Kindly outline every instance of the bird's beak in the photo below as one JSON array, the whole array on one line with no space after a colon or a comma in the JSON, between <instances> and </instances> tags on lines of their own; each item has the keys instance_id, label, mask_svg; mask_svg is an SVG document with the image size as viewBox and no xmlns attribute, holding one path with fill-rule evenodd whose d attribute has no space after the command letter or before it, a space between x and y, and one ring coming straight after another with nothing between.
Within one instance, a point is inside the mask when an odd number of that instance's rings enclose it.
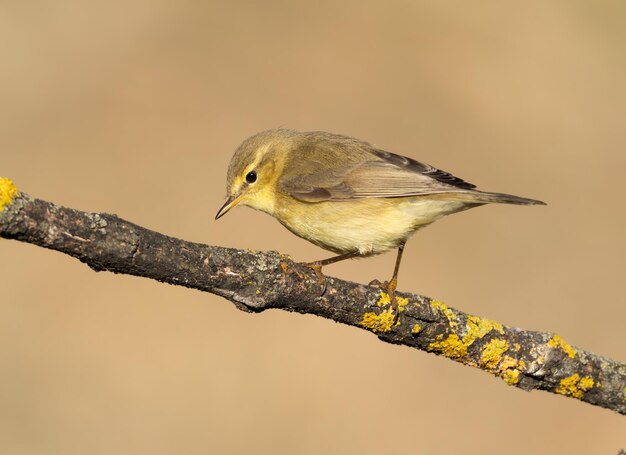
<instances>
[{"instance_id":1,"label":"bird's beak","mask_svg":"<svg viewBox=\"0 0 626 455\"><path fill-rule=\"evenodd\" d=\"M215 221L221 217L227 213L227 212L238 204L239 204L241 195L237 195L235 196L231 196L227 198L223 206L220 208L215 217Z\"/></svg>"}]
</instances>

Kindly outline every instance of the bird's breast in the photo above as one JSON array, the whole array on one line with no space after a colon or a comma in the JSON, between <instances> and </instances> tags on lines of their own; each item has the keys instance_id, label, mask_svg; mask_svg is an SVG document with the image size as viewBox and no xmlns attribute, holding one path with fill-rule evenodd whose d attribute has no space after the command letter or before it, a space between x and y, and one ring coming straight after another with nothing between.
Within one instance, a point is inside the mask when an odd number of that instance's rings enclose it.
<instances>
[{"instance_id":1,"label":"bird's breast","mask_svg":"<svg viewBox=\"0 0 626 455\"><path fill-rule=\"evenodd\" d=\"M368 198L345 201L327 201L315 203L302 202L289 197L277 199L273 215L286 227L295 234L323 248L339 253L358 251L362 255L378 254L396 248L407 240L413 232L445 215L462 209L461 204L457 202L443 201L416 197L398 198Z\"/></svg>"}]
</instances>

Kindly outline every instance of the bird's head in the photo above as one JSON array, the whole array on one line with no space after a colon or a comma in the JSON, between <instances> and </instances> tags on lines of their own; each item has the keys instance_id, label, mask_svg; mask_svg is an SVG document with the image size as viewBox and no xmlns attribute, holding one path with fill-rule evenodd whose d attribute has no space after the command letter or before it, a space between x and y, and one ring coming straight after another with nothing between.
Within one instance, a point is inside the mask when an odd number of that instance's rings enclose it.
<instances>
[{"instance_id":1,"label":"bird's head","mask_svg":"<svg viewBox=\"0 0 626 455\"><path fill-rule=\"evenodd\" d=\"M225 202L216 215L216 219L221 217L234 207L240 204L249 206L273 215L276 196L276 185L282 172L290 150L292 139L297 133L291 130L280 129L261 132L245 140L238 148L232 158L227 172L227 196Z\"/></svg>"}]
</instances>

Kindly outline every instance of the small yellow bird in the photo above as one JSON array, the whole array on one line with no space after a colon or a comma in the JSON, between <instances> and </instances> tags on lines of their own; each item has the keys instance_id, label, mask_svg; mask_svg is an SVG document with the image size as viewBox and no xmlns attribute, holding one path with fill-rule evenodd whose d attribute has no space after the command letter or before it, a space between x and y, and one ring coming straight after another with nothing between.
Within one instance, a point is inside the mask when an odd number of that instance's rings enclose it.
<instances>
[{"instance_id":1,"label":"small yellow bird","mask_svg":"<svg viewBox=\"0 0 626 455\"><path fill-rule=\"evenodd\" d=\"M315 270L322 282L321 267L345 259L375 255L394 249L398 250L393 276L384 286L393 303L399 268L405 243L414 232L444 216L489 203L503 203L525 205L545 204L540 201L506 194L478 191L473 185L446 172L415 160L379 149L366 142L351 137L323 132L303 132L287 129L272 129L257 134L245 140L234 153L227 174L227 199L216 215L216 220L240 203L270 214L294 234L339 255L331 258L305 264Z\"/></svg>"}]
</instances>

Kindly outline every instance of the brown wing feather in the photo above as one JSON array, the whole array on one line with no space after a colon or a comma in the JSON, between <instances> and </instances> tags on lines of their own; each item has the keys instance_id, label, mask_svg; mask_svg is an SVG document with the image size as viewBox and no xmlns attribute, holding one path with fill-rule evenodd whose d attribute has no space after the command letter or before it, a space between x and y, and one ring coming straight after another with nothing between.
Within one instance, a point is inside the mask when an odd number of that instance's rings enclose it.
<instances>
[{"instance_id":1,"label":"brown wing feather","mask_svg":"<svg viewBox=\"0 0 626 455\"><path fill-rule=\"evenodd\" d=\"M372 153L389 163L393 164L401 168L404 168L412 172L425 175L443 183L463 189L474 189L476 186L457 177L445 171L436 168L427 164L419 162L411 158L380 150L374 150Z\"/></svg>"},{"instance_id":2,"label":"brown wing feather","mask_svg":"<svg viewBox=\"0 0 626 455\"><path fill-rule=\"evenodd\" d=\"M309 202L317 202L330 200L341 201L360 198L386 198L456 192L470 192L475 186L442 170L403 156L376 149L366 143L332 135L328 135L314 143L309 142L293 151L290 163L292 175L287 176L280 181L280 189L297 199ZM310 169L318 169L311 174Z\"/></svg>"}]
</instances>

